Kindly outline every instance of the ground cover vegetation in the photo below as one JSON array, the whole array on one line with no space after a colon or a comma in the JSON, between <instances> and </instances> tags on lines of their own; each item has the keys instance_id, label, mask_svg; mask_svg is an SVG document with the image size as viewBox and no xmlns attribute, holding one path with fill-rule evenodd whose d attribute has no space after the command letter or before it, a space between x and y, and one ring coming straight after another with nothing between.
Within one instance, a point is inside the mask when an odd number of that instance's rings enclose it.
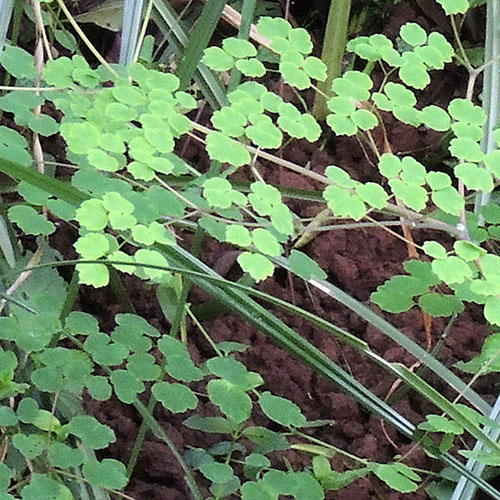
<instances>
[{"instance_id":1,"label":"ground cover vegetation","mask_svg":"<svg viewBox=\"0 0 500 500\"><path fill-rule=\"evenodd\" d=\"M498 404L492 408L472 387L479 376L500 371L500 258L497 254L500 214L495 188L500 180L500 132L493 104L497 98L498 59L488 34L484 60L476 64L459 37L460 24L473 6L467 0L435 2L448 17L454 39L410 21L402 26L395 41L381 33L351 38L346 46L348 66L339 72L327 56L314 56L310 33L280 17L259 16L251 30L257 2L243 1L239 34L207 47L225 2L209 0L189 42L166 2L145 2L144 24L139 16L123 17L135 26L136 38L122 43L122 64L110 64L94 49L63 1L34 1L26 6L37 32L34 54L16 44L24 2L14 3L11 36L0 57L5 79L0 105L6 119L0 127L0 170L17 183L7 183L0 224L2 280L0 328L0 500L133 498L125 493L147 430L166 443L184 471L187 494L196 499L321 499L361 478L375 478L402 495L426 487L434 498L472 499L477 488L496 499L500 493L484 479L500 467ZM267 391L262 374L247 369L237 356L251 347L239 341L214 342L187 299L192 284L209 293L220 306L236 312L302 362L387 422L447 468L439 472L408 467L401 456L386 464L356 456L312 435L314 428L332 424L330 420L309 420L292 400ZM408 250L404 273L393 277L374 290L370 301L384 311L395 314L419 308L428 334L434 317L454 319L471 303L479 306L492 332L477 357L459 364L454 372L439 361L439 344L421 347L369 307L337 288L314 259L307 255L307 242L325 226L345 220L399 228ZM412 423L270 311L271 305L298 316L354 348L395 378L394 390L414 390L435 407L423 422ZM418 359L411 367L385 360L364 341L315 314L260 290L259 285L281 268L348 307ZM329 165L323 173L283 159L277 152L287 141L319 142L324 135L356 136L380 175L377 183L356 181L341 165ZM112 429L84 410L83 394L99 402L114 398L136 409L143 423L128 461L106 458L106 449L117 439ZM448 168L434 170L390 142L385 127L387 118L440 133L448 145ZM97 317L74 307L81 286L110 287L129 311L116 315L114 329L103 332ZM418 104L432 78L448 64L462 64L470 75L465 95L451 99L446 107ZM221 437L212 448L179 449L154 415L158 405L168 412L185 415L185 427ZM123 277L134 276L153 289L171 328L163 332L135 313ZM208 237L236 249L243 277L235 282L222 277L198 258L199 250ZM154 38L145 34L150 14L177 34L171 44L183 53L178 66L156 63ZM290 170L324 187L313 190L285 189L266 180L261 164ZM208 170L186 162L175 147L186 136L199 143L211 162ZM72 260L51 247L48 240L67 224L79 231ZM200 363L191 359L187 319L200 329L214 355ZM312 219L301 219L290 206L297 199L318 203L322 209ZM65 142L64 163L43 152L44 137ZM320 104L312 114L302 94L312 90L327 104L324 123ZM304 468L294 468L281 453L292 450L309 457ZM78 40L64 27L71 25L98 62L94 65L80 52ZM195 118L205 96L214 109L206 124ZM284 99L274 85L278 78L296 93L294 101ZM450 400L433 384L436 378L456 392ZM424 227L432 236L417 245L412 233ZM486 72L482 101L477 100L477 80ZM194 232L194 247L187 249L180 234ZM55 39L69 55L54 55L51 46ZM210 401L211 414L197 412L201 401ZM331 467L333 456L346 461L341 471ZM125 12L135 5L140 14L143 2L125 2ZM60 269L73 269L71 280L63 279ZM253 425L256 413L269 425Z\"/></svg>"}]
</instances>

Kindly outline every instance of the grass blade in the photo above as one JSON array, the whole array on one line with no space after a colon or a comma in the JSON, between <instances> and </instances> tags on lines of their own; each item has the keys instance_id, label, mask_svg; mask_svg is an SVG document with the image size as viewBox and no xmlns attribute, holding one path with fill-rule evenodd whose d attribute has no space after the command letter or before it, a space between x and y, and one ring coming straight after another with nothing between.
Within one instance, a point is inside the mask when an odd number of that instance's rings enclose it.
<instances>
[{"instance_id":1,"label":"grass blade","mask_svg":"<svg viewBox=\"0 0 500 500\"><path fill-rule=\"evenodd\" d=\"M491 412L491 407L472 389L465 384L459 377L454 374L425 350L382 317L378 315L366 306L334 285L325 280L320 280L310 279L308 283L336 300L346 306L404 348L453 388L478 409L482 413L486 415ZM284 258L274 259L279 265L293 273L293 271Z\"/></svg>"},{"instance_id":2,"label":"grass blade","mask_svg":"<svg viewBox=\"0 0 500 500\"><path fill-rule=\"evenodd\" d=\"M133 62L136 50L140 27L141 25L143 5L143 0L124 0L123 15L123 24L121 38L119 63L123 65L128 65Z\"/></svg>"},{"instance_id":3,"label":"grass blade","mask_svg":"<svg viewBox=\"0 0 500 500\"><path fill-rule=\"evenodd\" d=\"M0 158L0 171L9 176L19 181L24 180L32 185L56 196L73 205L78 206L84 201L91 197L69 184L49 176L40 173L30 168L25 167L13 162L9 161L4 158Z\"/></svg>"},{"instance_id":4,"label":"grass blade","mask_svg":"<svg viewBox=\"0 0 500 500\"><path fill-rule=\"evenodd\" d=\"M8 264L11 268L15 268L16 261L15 254L11 238L5 218L2 216L0 216L0 247L5 258Z\"/></svg>"},{"instance_id":5,"label":"grass blade","mask_svg":"<svg viewBox=\"0 0 500 500\"><path fill-rule=\"evenodd\" d=\"M216 28L227 0L208 0L204 7L197 24L190 37L189 42L184 52L177 71L177 76L179 77L181 89L186 89L190 84L196 69L209 42Z\"/></svg>"},{"instance_id":6,"label":"grass blade","mask_svg":"<svg viewBox=\"0 0 500 500\"><path fill-rule=\"evenodd\" d=\"M169 42L175 49L177 53L180 57L189 41L185 31L179 23L175 12L171 6L162 2L161 0L153 0L155 9L152 14L152 17ZM217 109L224 105L227 101L224 89L219 79L204 65L199 65L194 75L195 81L213 109Z\"/></svg>"},{"instance_id":7,"label":"grass blade","mask_svg":"<svg viewBox=\"0 0 500 500\"><path fill-rule=\"evenodd\" d=\"M496 148L493 133L498 124L500 105L500 36L498 32L498 28L500 21L499 5L497 0L487 0L486 33L484 63L488 65L484 68L482 102L482 106L487 116L487 120L484 126L485 133L482 140L481 145L484 153L488 153ZM477 195L475 202L475 211L478 212L480 208L488 203L490 198L490 193L483 192Z\"/></svg>"},{"instance_id":8,"label":"grass blade","mask_svg":"<svg viewBox=\"0 0 500 500\"><path fill-rule=\"evenodd\" d=\"M13 11L14 5L14 0L0 0L0 53L3 51Z\"/></svg>"},{"instance_id":9,"label":"grass blade","mask_svg":"<svg viewBox=\"0 0 500 500\"><path fill-rule=\"evenodd\" d=\"M472 500L476 492L477 486L468 478L462 475L459 480L450 500ZM480 478L486 466L483 464L470 458L467 462L465 467L475 476ZM498 397L495 403L492 412L488 417L497 422L500 422L500 397ZM493 441L497 441L500 436L500 430L496 429L485 428L484 433L488 435ZM477 441L473 451L479 451L484 450L485 447L481 441Z\"/></svg>"},{"instance_id":10,"label":"grass blade","mask_svg":"<svg viewBox=\"0 0 500 500\"><path fill-rule=\"evenodd\" d=\"M331 0L321 58L327 66L327 79L323 82L318 82L318 86L321 91L328 96L331 94L331 90L333 79L341 76L344 54L345 50L351 5L351 0ZM315 97L313 109L313 115L319 120L325 120L328 110L325 97L319 91Z\"/></svg>"}]
</instances>

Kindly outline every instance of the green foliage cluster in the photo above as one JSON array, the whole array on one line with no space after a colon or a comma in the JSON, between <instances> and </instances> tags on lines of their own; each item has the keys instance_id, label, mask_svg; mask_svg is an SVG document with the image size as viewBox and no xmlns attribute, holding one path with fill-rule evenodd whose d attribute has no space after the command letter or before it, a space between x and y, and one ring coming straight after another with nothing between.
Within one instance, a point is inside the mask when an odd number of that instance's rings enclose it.
<instances>
[{"instance_id":1,"label":"green foliage cluster","mask_svg":"<svg viewBox=\"0 0 500 500\"><path fill-rule=\"evenodd\" d=\"M191 121L189 113L199 107L194 92L181 90L178 77L138 63L122 66L92 68L81 54L47 61L42 74L43 91L14 89L0 97L0 109L11 114L19 130L0 126L0 159L15 163L31 174L33 161L24 130L46 137L59 133L75 171L67 181L84 198L72 204L50 191L50 183L37 185L28 174L17 186L24 203L14 203L5 211L9 221L41 243L57 230L57 218L78 227L76 276L80 285L107 286L117 270L158 286L158 296L169 297L163 311L178 308L179 280L165 251L178 245L173 226L189 222L219 241L238 248L237 262L247 276L258 282L272 275L276 265L283 265L312 285L328 291L325 272L306 254L287 247L302 234L303 222L291 209L282 190L264 181L255 162L263 150L278 150L287 138L317 142L323 131L315 118L256 80L269 71L253 43L239 38L226 38L220 47L207 48L201 62L215 72L238 71L247 79L227 94L227 104L212 113L210 129ZM184 456L185 463L207 480L213 500L238 495L244 500L273 499L286 495L299 500L315 500L371 474L403 494L419 489L422 474L399 461L383 465L355 457L359 466L341 473L331 469L330 457L344 453L330 445L303 445L306 430L329 422L309 421L293 401L264 390L261 374L249 371L237 356L249 346L234 341L212 345L217 355L200 364L193 361L187 344L158 330L135 313L116 314L114 330L103 332L94 316L68 310L69 286L49 264L61 258L49 247L39 264L16 288L0 321L0 426L9 443L0 465L0 500L51 498L61 500L81 498L82 483L111 493L126 488L130 472L118 459L96 458L95 451L106 449L116 438L111 428L85 413L80 405L84 392L99 402L115 398L140 410L147 388L167 413L186 414L186 428L220 435L221 440L208 450L193 447ZM405 218L402 222L425 220L457 238L451 247L430 239L421 246L426 258L404 262L405 275L392 277L371 295L371 301L389 313L401 313L417 306L432 317L448 317L463 311L467 303L479 304L489 325L500 326L500 259L486 243L500 236L500 210L494 201L474 213L470 210L472 195L492 192L500 179L499 150L484 153L480 144L487 115L469 99L454 98L447 107L420 106L415 92L426 88L434 71L441 70L454 56L454 48L440 32L428 33L415 22L402 25L397 46L382 34L358 37L346 49L368 64L363 72L353 66L332 82L326 123L335 135L355 136L374 147L380 182L360 182L339 166L329 165L323 175L312 174L325 185L320 198L334 217L359 221L374 212ZM260 35L268 39L283 80L296 91L314 88L313 80L326 81L328 68L314 55L310 34L280 18L261 17L257 25ZM411 155L377 151L372 131L384 133L385 112L405 124L448 134L452 171L433 171ZM466 430L473 434L499 425L464 405L450 403L449 409L458 419L431 413L414 432L424 443L428 433L438 433L437 453L446 454ZM176 155L176 141L189 135L203 142L210 161L228 166L223 172L213 168L202 174ZM32 84L38 76L31 54L12 45L1 54L2 67L19 82ZM464 372L476 374L499 371L499 335L492 334L476 359L456 365ZM314 456L305 470L282 470L277 451L306 450ZM460 450L461 456L499 467L497 450ZM230 175L249 165L257 178L242 189ZM448 15L467 12L468 1L439 1ZM28 252L14 264L18 275L39 257ZM386 77L376 89L370 73L374 63L382 67ZM211 416L198 413L200 397L210 402ZM255 415L269 423L266 427L252 425ZM500 147L500 130L495 130L494 139ZM58 121L45 110L57 109ZM293 167L306 176L308 169ZM369 352L363 342L355 346ZM395 365L384 362L395 374Z\"/></svg>"}]
</instances>

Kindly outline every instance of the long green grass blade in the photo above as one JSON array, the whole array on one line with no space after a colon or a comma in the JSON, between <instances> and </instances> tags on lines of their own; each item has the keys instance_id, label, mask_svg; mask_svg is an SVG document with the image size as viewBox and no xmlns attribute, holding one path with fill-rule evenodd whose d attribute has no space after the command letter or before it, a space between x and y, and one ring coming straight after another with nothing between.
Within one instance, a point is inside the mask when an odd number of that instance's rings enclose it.
<instances>
[{"instance_id":1,"label":"long green grass blade","mask_svg":"<svg viewBox=\"0 0 500 500\"><path fill-rule=\"evenodd\" d=\"M3 216L0 216L0 248L8 264L11 268L15 268L16 261L15 254L10 232L9 232L6 220Z\"/></svg>"},{"instance_id":2,"label":"long green grass blade","mask_svg":"<svg viewBox=\"0 0 500 500\"><path fill-rule=\"evenodd\" d=\"M333 80L341 75L347 36L351 6L351 0L331 0L323 44L321 59L327 66L327 79L323 82L318 82L318 86L322 93L317 93L314 100L313 113L318 120L325 120L328 110L325 98L323 94L330 95Z\"/></svg>"},{"instance_id":3,"label":"long green grass blade","mask_svg":"<svg viewBox=\"0 0 500 500\"><path fill-rule=\"evenodd\" d=\"M2 51L3 51L13 11L14 5L14 0L0 0L0 55Z\"/></svg>"},{"instance_id":4,"label":"long green grass blade","mask_svg":"<svg viewBox=\"0 0 500 500\"><path fill-rule=\"evenodd\" d=\"M123 65L128 65L132 63L134 59L142 18L143 0L124 0L123 15L123 24L121 37L119 63Z\"/></svg>"},{"instance_id":5,"label":"long green grass blade","mask_svg":"<svg viewBox=\"0 0 500 500\"><path fill-rule=\"evenodd\" d=\"M482 140L481 145L484 152L488 153L496 148L493 132L497 129L500 109L500 36L498 28L500 21L500 8L498 0L487 0L486 31L485 51L484 62L489 65L484 68L482 99L482 106L487 116L487 120L484 129L485 133ZM486 205L490 198L490 193L484 193L477 194L475 202L475 211L478 212L482 206Z\"/></svg>"},{"instance_id":6,"label":"long green grass blade","mask_svg":"<svg viewBox=\"0 0 500 500\"><path fill-rule=\"evenodd\" d=\"M500 21L500 5L498 0L487 0L486 23L486 33L484 63L489 65L484 68L482 100L482 105L487 117L487 121L484 127L485 132L481 145L484 152L488 153L496 148L493 133L498 125L500 106L500 34L498 28ZM459 480L455 489L451 500L473 500L476 490L476 485L463 475ZM486 466L469 458L465 467L480 478ZM475 205L475 210L478 214L480 209L490 201L490 193L481 193L476 196ZM500 394L489 416L497 422L500 418ZM497 429L484 429L495 442L500 435ZM484 444L478 440L473 450L479 451L484 449ZM482 217L480 214L480 222L483 223Z\"/></svg>"},{"instance_id":7,"label":"long green grass blade","mask_svg":"<svg viewBox=\"0 0 500 500\"><path fill-rule=\"evenodd\" d=\"M462 475L459 480L450 500L472 500L476 493L477 487L475 483L468 478ZM481 477L486 466L484 464L470 458L467 462L465 467L476 477ZM500 397L498 397L494 405L492 412L489 416L489 418L499 423L500 423ZM497 442L500 435L500 429L485 428L483 432L489 436L491 440ZM485 449L484 445L481 441L477 441L473 451L480 451Z\"/></svg>"},{"instance_id":8,"label":"long green grass blade","mask_svg":"<svg viewBox=\"0 0 500 500\"><path fill-rule=\"evenodd\" d=\"M180 81L180 89L186 89L190 84L196 69L199 64L203 54L216 28L227 0L208 0L205 5L195 28L192 33L177 70L177 75Z\"/></svg>"},{"instance_id":9,"label":"long green grass blade","mask_svg":"<svg viewBox=\"0 0 500 500\"><path fill-rule=\"evenodd\" d=\"M334 285L325 280L310 279L308 283L318 289L330 296L350 309L377 328L384 334L396 342L404 348L453 388L478 409L482 413L486 415L491 412L491 408L474 390L469 387L457 376L431 355L424 349L396 328L382 317L378 315L366 306ZM282 258L276 258L275 260L279 265L293 273L293 269L289 266L286 260Z\"/></svg>"},{"instance_id":10,"label":"long green grass blade","mask_svg":"<svg viewBox=\"0 0 500 500\"><path fill-rule=\"evenodd\" d=\"M175 51L180 57L188 44L189 39L185 31L178 22L176 13L170 5L160 0L155 0L153 2L155 9L152 14L152 18L164 34L171 45L175 48ZM200 64L197 68L194 77L195 81L213 109L217 109L224 105L227 101L224 89L219 79L204 65Z\"/></svg>"},{"instance_id":11,"label":"long green grass blade","mask_svg":"<svg viewBox=\"0 0 500 500\"><path fill-rule=\"evenodd\" d=\"M54 195L73 205L78 206L85 200L90 198L90 196L70 185L52 177L40 173L31 168L28 168L0 157L0 171L9 176L19 181L23 180L41 189Z\"/></svg>"}]
</instances>

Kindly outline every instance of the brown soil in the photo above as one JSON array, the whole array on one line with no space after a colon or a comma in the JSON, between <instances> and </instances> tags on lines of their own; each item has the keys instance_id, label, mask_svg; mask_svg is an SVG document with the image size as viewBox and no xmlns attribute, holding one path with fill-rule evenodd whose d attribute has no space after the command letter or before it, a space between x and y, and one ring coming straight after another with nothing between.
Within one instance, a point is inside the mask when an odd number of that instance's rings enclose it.
<instances>
[{"instance_id":1,"label":"brown soil","mask_svg":"<svg viewBox=\"0 0 500 500\"><path fill-rule=\"evenodd\" d=\"M301 407L309 419L330 419L331 425L310 430L310 434L359 456L383 463L392 460L396 454L406 455L405 464L426 469L439 468L424 453L387 426L388 441L379 420L268 340L265 336L232 313L203 324L215 341L236 340L252 346L238 358L251 370L258 371L266 382L265 389L290 398ZM320 234L304 249L327 273L332 282L361 301L367 301L376 287L395 274L403 272L402 264L408 257L406 243L382 229L340 230ZM277 270L274 277L265 281L260 289L314 312L363 339L387 360L412 365L415 359L353 313L315 289L307 289L303 282ZM190 497L185 485L182 471L165 444L148 433L132 478L126 493L137 500L182 500ZM312 327L299 318L274 311L278 316L354 376L377 396L385 398L394 381L385 371L371 364L355 349L341 345L326 333ZM349 170L352 176L360 180L378 180L376 171L355 140L336 137L322 152L309 143L297 142L283 150L283 157L304 166L309 160L313 170L321 174L328 165L338 165ZM141 420L133 409L115 400L102 403L88 400L87 407L99 420L113 428L118 441L106 451L106 455L128 462ZM482 322L480 313L472 308L461 315L453 327L439 356L448 367L459 360L468 360L478 352L488 331ZM389 139L395 152L409 152L432 162L438 162L440 153L440 135L424 130L403 126L386 117ZM447 20L433 11L434 1L421 0L416 2L403 1L387 16L386 33L393 38L404 22L413 20L427 27L447 32ZM188 430L181 423L186 416L173 416L159 406L154 413L180 451L190 446L207 448L216 442L218 437ZM328 500L351 498L365 500L377 498L419 500L429 498L424 491L403 495L390 491L377 481L359 480L337 493L327 493ZM79 300L81 308L97 316L103 329L112 328L114 315L122 310L108 290L84 289ZM138 280L126 278L125 284L137 312L165 333L169 327L156 301L153 290L145 290ZM454 95L463 94L464 75L461 69L453 69L435 78L423 101L445 105ZM386 315L391 322L424 347L426 339L421 313L416 309L401 315ZM396 408L413 423L420 423L433 408L410 392L396 404ZM309 189L319 186L294 173L272 167L264 170L267 181ZM197 362L213 356L206 342L194 326L188 325L190 351ZM214 267L229 249L207 240L201 256L202 260ZM475 387L487 399L493 399L495 393L490 380L486 376ZM310 464L310 457L298 454L286 454L292 465L298 470ZM312 216L319 208L297 203L291 207L303 216ZM431 325L434 343L447 324L443 319L435 319ZM73 236L67 233L55 238L54 245L67 251ZM194 305L207 299L205 295L194 288L189 298ZM217 412L210 403L202 402L198 410L203 414L213 415ZM189 160L200 155L199 151L192 142L184 152ZM418 244L431 235L415 231L413 237ZM260 415L252 419L253 424L266 424ZM436 382L436 387L447 394L447 390ZM339 459L336 464L340 468L344 466Z\"/></svg>"}]
</instances>

